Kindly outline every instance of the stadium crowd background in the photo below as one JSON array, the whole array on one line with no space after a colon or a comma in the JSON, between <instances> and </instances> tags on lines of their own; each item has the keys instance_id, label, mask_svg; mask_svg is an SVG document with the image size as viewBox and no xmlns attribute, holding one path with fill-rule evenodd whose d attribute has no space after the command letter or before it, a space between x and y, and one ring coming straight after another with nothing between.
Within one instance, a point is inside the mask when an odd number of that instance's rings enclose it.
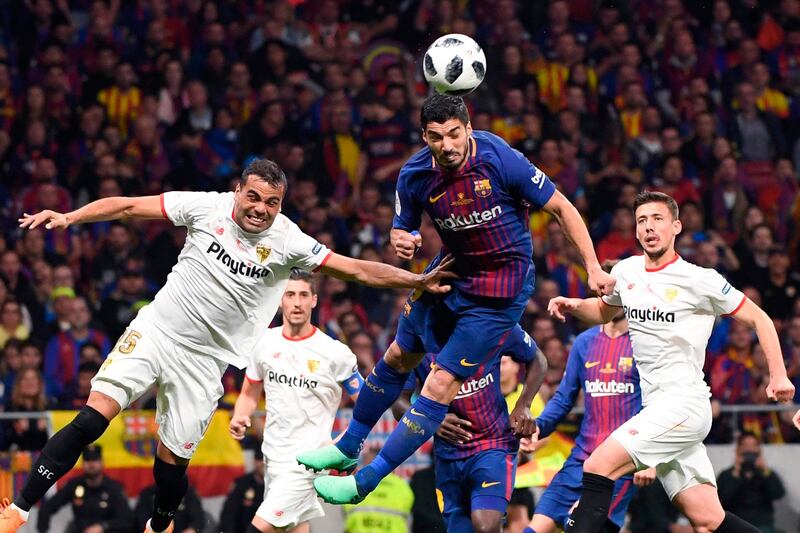
<instances>
[{"instance_id":1,"label":"stadium crowd background","mask_svg":"<svg viewBox=\"0 0 800 533\"><path fill-rule=\"evenodd\" d=\"M510 0L217 0L27 0L0 5L0 410L21 411L80 407L88 396L89 381L126 325L162 285L181 248L185 231L164 221L99 223L60 231L18 231L17 216L45 209L68 211L102 196L155 194L174 189L229 190L248 159L265 156L278 162L290 181L283 211L307 232L339 252L400 265L388 243L397 171L420 145L419 107L427 92L417 59L433 39L449 31L471 35L486 49L487 80L467 99L474 128L495 131L545 171L586 217L601 261L638 253L630 204L642 187L667 192L679 201L684 230L677 244L684 259L722 271L776 321L790 377L800 391L800 128L800 2L796 0L664 0L527 2ZM547 300L556 295L585 296L585 271L553 219L536 212L531 217L538 285L523 321L547 356L551 367L542 393L546 398L558 384L578 323L556 324L544 313ZM314 323L351 346L366 374L391 340L406 293L351 286L330 278L319 280L320 300ZM766 404L767 365L752 332L728 318L718 322L709 345L706 369L715 404ZM719 411L709 442L728 442L744 428L767 442L799 441L785 413L747 414L732 424ZM0 449L39 450L48 435L42 423L3 422ZM421 230L425 244L408 268L420 272L441 244L428 220ZM228 371L224 403L231 406L242 374Z\"/></svg>"}]
</instances>

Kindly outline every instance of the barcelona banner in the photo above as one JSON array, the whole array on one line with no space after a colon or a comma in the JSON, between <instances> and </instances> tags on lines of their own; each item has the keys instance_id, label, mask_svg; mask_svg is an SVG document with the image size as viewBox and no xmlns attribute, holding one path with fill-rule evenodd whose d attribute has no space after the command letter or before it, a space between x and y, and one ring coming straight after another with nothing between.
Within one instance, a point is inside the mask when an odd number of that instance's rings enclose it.
<instances>
[{"instance_id":1,"label":"barcelona banner","mask_svg":"<svg viewBox=\"0 0 800 533\"><path fill-rule=\"evenodd\" d=\"M121 412L110 424L105 433L96 441L102 448L105 471L108 476L122 483L129 497L136 497L142 489L154 483L152 469L158 439L157 434L158 426L155 420L155 411L126 410ZM191 461L188 471L190 482L201 497L227 495L234 479L244 473L244 457L239 443L231 438L228 432L229 413L221 410L216 412L203 439ZM51 413L53 432L58 431L75 417L75 411L55 411ZM69 479L81 473L82 464L80 460L74 469L59 481L59 488Z\"/></svg>"}]
</instances>

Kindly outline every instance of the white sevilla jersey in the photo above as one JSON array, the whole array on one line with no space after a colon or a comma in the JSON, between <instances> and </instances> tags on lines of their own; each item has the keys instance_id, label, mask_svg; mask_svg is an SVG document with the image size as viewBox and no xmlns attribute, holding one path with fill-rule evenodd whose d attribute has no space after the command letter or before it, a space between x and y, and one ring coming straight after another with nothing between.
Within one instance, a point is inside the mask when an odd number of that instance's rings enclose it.
<instances>
[{"instance_id":1,"label":"white sevilla jersey","mask_svg":"<svg viewBox=\"0 0 800 533\"><path fill-rule=\"evenodd\" d=\"M744 295L732 286L716 271L691 264L676 255L674 260L657 269L649 270L645 267L644 256L635 256L622 260L610 272L616 280L614 292L602 299L609 305L622 306L628 321L634 357L639 370L643 404L647 405L661 390L678 389L684 393L702 393L708 396L709 390L702 376L707 343L717 316L736 313L745 300Z\"/></svg>"},{"instance_id":2,"label":"white sevilla jersey","mask_svg":"<svg viewBox=\"0 0 800 533\"><path fill-rule=\"evenodd\" d=\"M262 450L268 463L286 463L297 464L295 458L298 453L319 448L330 443L334 418L340 403L342 392L341 384L354 376L357 371L356 357L346 345L332 338L315 328L309 336L298 339L290 339L283 336L282 327L270 328L253 349L246 373L246 379L256 382L263 382L267 411Z\"/></svg>"},{"instance_id":3,"label":"white sevilla jersey","mask_svg":"<svg viewBox=\"0 0 800 533\"><path fill-rule=\"evenodd\" d=\"M304 233L285 216L279 213L270 228L258 234L244 232L233 219L234 193L198 192L169 192L161 195L162 213L169 221L188 228L185 244L166 282L151 304L141 311L160 329L177 342L244 369L247 363L246 356L269 325L279 307L292 267L312 270L323 264L330 252L326 247Z\"/></svg>"}]
</instances>

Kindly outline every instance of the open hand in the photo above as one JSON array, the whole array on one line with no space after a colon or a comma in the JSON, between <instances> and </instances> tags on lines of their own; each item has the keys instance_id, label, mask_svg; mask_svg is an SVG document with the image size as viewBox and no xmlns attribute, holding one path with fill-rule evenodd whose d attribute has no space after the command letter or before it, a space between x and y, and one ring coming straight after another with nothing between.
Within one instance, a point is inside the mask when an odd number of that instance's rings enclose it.
<instances>
[{"instance_id":1,"label":"open hand","mask_svg":"<svg viewBox=\"0 0 800 533\"><path fill-rule=\"evenodd\" d=\"M463 419L452 413L448 413L436 433L436 435L451 444L462 444L472 438L472 434L467 430L471 425L470 421Z\"/></svg>"},{"instance_id":2,"label":"open hand","mask_svg":"<svg viewBox=\"0 0 800 533\"><path fill-rule=\"evenodd\" d=\"M33 229L44 223L46 229L66 228L70 225L65 215L51 210L45 210L33 215L24 213L22 218L17 219L21 228Z\"/></svg>"},{"instance_id":3,"label":"open hand","mask_svg":"<svg viewBox=\"0 0 800 533\"><path fill-rule=\"evenodd\" d=\"M581 301L580 299L572 298L568 298L561 296L559 296L550 300L547 310L551 316L556 318L563 322L566 320L565 313L569 312L575 309L580 305Z\"/></svg>"},{"instance_id":4,"label":"open hand","mask_svg":"<svg viewBox=\"0 0 800 533\"><path fill-rule=\"evenodd\" d=\"M422 275L421 288L431 293L440 294L451 291L451 285L442 285L442 281L449 279L454 279L458 277L456 273L450 270L455 262L453 256L449 254L442 259L438 266L429 272Z\"/></svg>"}]
</instances>

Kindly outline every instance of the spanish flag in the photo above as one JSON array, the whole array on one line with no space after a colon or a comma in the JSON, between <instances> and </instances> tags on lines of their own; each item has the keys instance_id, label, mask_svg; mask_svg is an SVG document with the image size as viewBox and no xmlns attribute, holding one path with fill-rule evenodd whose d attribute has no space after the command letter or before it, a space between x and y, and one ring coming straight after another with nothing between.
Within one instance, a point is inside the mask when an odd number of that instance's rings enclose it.
<instances>
[{"instance_id":1,"label":"spanish flag","mask_svg":"<svg viewBox=\"0 0 800 533\"><path fill-rule=\"evenodd\" d=\"M152 469L158 439L157 434L158 425L155 420L155 411L126 410L120 413L111 423L106 431L95 443L102 446L105 471L108 476L122 483L128 496L135 497L146 487L154 483ZM234 479L244 473L244 458L240 445L228 435L229 413L220 410L215 413L204 438L198 446L189 466L188 473L192 485L201 497L226 495ZM55 411L51 413L53 431L57 431L69 423L76 415L75 411ZM83 472L80 460L73 469L59 481L59 488L69 479Z\"/></svg>"}]
</instances>

